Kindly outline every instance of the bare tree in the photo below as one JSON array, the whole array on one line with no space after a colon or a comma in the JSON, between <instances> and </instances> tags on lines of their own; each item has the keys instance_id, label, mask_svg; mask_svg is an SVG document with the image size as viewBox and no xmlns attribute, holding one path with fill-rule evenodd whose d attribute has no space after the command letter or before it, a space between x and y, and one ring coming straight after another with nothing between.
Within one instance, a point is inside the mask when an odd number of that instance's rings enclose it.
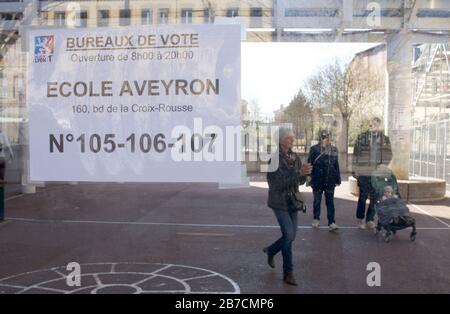
<instances>
[{"instance_id":1,"label":"bare tree","mask_svg":"<svg viewBox=\"0 0 450 314\"><path fill-rule=\"evenodd\" d=\"M331 112L338 113L341 119L340 134L337 140L337 146L344 158L341 162L345 169L347 169L349 124L353 113L371 102L371 98L380 90L380 78L375 74L369 72L358 66L342 66L337 59L334 62L325 66L315 75L308 80L308 90L310 98L314 105L320 108L329 108Z\"/></svg>"},{"instance_id":2,"label":"bare tree","mask_svg":"<svg viewBox=\"0 0 450 314\"><path fill-rule=\"evenodd\" d=\"M250 120L253 122L261 122L263 118L263 117L260 104L258 102L256 99L251 99L249 105L249 110Z\"/></svg>"}]
</instances>

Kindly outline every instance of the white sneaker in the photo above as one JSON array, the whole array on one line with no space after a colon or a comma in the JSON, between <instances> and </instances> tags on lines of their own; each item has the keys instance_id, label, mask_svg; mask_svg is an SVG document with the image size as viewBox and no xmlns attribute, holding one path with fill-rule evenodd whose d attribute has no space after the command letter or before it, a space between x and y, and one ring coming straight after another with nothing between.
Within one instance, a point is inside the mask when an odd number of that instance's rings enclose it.
<instances>
[{"instance_id":1,"label":"white sneaker","mask_svg":"<svg viewBox=\"0 0 450 314\"><path fill-rule=\"evenodd\" d=\"M315 219L314 219L312 223L312 227L317 228L319 228L319 224L320 224L319 220Z\"/></svg>"},{"instance_id":2,"label":"white sneaker","mask_svg":"<svg viewBox=\"0 0 450 314\"><path fill-rule=\"evenodd\" d=\"M329 231L331 232L336 231L340 228L339 227L337 224L333 223L329 225Z\"/></svg>"},{"instance_id":3,"label":"white sneaker","mask_svg":"<svg viewBox=\"0 0 450 314\"><path fill-rule=\"evenodd\" d=\"M372 221L368 221L366 224L367 228L372 229L376 228L375 227L375 223Z\"/></svg>"},{"instance_id":4,"label":"white sneaker","mask_svg":"<svg viewBox=\"0 0 450 314\"><path fill-rule=\"evenodd\" d=\"M362 220L358 219L357 224L360 229L366 229L366 226Z\"/></svg>"}]
</instances>

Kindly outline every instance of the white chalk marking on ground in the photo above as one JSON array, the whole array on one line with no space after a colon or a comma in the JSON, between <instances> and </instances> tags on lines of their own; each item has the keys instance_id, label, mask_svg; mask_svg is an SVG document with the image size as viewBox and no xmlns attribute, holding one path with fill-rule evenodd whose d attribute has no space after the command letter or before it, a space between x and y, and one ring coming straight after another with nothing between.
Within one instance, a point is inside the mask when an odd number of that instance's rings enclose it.
<instances>
[{"instance_id":1,"label":"white chalk marking on ground","mask_svg":"<svg viewBox=\"0 0 450 314\"><path fill-rule=\"evenodd\" d=\"M37 194L41 193L45 191L46 192L57 189L62 187L66 187L66 185L59 185L61 186L49 187L45 187L41 189L36 189L36 192L30 194ZM17 195L16 195L6 198L5 197L5 201L13 200L13 199L25 196L26 194L22 193Z\"/></svg>"},{"instance_id":2,"label":"white chalk marking on ground","mask_svg":"<svg viewBox=\"0 0 450 314\"><path fill-rule=\"evenodd\" d=\"M60 220L40 219L36 219L7 217L7 220L14 221L32 222L41 223L65 223L88 224L100 224L123 225L150 225L163 226L186 227L208 227L235 228L274 228L278 229L280 227L276 225L230 225L208 224L200 224L178 223L170 223L148 222L134 222L112 221L91 221L69 220ZM419 227L415 229L419 230L450 230L450 226L441 221L443 223L447 226L447 228L441 227ZM339 229L359 229L359 226L339 226ZM313 229L313 227L305 225L306 226L298 226L298 229ZM321 226L320 229L327 229L328 231L328 226ZM439 218L433 217L437 219Z\"/></svg>"},{"instance_id":3,"label":"white chalk marking on ground","mask_svg":"<svg viewBox=\"0 0 450 314\"><path fill-rule=\"evenodd\" d=\"M40 219L25 218L13 217L6 217L7 220L15 221L34 222L61 223L99 224L106 224L129 225L149 225L170 226L193 227L213 227L236 228L279 228L279 226L271 225L231 225L209 224L204 224L182 223L174 223L152 222L135 222L113 221L92 221L84 220L86 221L76 220L62 220ZM304 226L307 228L312 228L310 227ZM302 226L298 227L302 229Z\"/></svg>"},{"instance_id":4,"label":"white chalk marking on ground","mask_svg":"<svg viewBox=\"0 0 450 314\"><path fill-rule=\"evenodd\" d=\"M183 279L183 280L187 281L192 280L202 279L206 278L213 277L217 276L217 274L207 274L209 275L204 275L192 277Z\"/></svg>"},{"instance_id":5,"label":"white chalk marking on ground","mask_svg":"<svg viewBox=\"0 0 450 314\"><path fill-rule=\"evenodd\" d=\"M166 264L168 265L164 265L163 267L152 272L152 274L157 274L157 273L167 269L173 266L172 264Z\"/></svg>"},{"instance_id":6,"label":"white chalk marking on ground","mask_svg":"<svg viewBox=\"0 0 450 314\"><path fill-rule=\"evenodd\" d=\"M192 293L191 288L183 279L178 278L171 276L166 275L156 274L156 276L161 277L167 279L173 280L182 285L185 289L185 293ZM166 283L161 283L163 284L159 284L160 287L166 285Z\"/></svg>"},{"instance_id":7,"label":"white chalk marking on ground","mask_svg":"<svg viewBox=\"0 0 450 314\"><path fill-rule=\"evenodd\" d=\"M213 237L230 236L234 236L234 234L226 233L203 233L185 232L178 232L177 235L195 236L208 236Z\"/></svg>"},{"instance_id":8,"label":"white chalk marking on ground","mask_svg":"<svg viewBox=\"0 0 450 314\"><path fill-rule=\"evenodd\" d=\"M433 215L427 211L414 204L410 203L410 205L424 213L429 216L440 222L446 226L450 229L450 225L438 218Z\"/></svg>"},{"instance_id":9,"label":"white chalk marking on ground","mask_svg":"<svg viewBox=\"0 0 450 314\"><path fill-rule=\"evenodd\" d=\"M186 292L187 291L177 290L169 290L171 291L165 290L142 290L141 294L185 294ZM196 295L199 292L195 292ZM221 294L220 292L217 294Z\"/></svg>"},{"instance_id":10,"label":"white chalk marking on ground","mask_svg":"<svg viewBox=\"0 0 450 314\"><path fill-rule=\"evenodd\" d=\"M102 286L103 285L98 275L99 274L93 274L94 280L95 278L96 283L98 286Z\"/></svg>"},{"instance_id":11,"label":"white chalk marking on ground","mask_svg":"<svg viewBox=\"0 0 450 314\"><path fill-rule=\"evenodd\" d=\"M155 275L151 275L147 277L132 284L136 286L145 282L154 278L156 278L156 276Z\"/></svg>"},{"instance_id":12,"label":"white chalk marking on ground","mask_svg":"<svg viewBox=\"0 0 450 314\"><path fill-rule=\"evenodd\" d=\"M60 271L56 269L53 269L53 272L57 273L59 275L63 278L66 278L66 275Z\"/></svg>"},{"instance_id":13,"label":"white chalk marking on ground","mask_svg":"<svg viewBox=\"0 0 450 314\"><path fill-rule=\"evenodd\" d=\"M26 194L18 194L20 195L16 195L6 198L5 197L5 201L7 201L17 198L24 196Z\"/></svg>"},{"instance_id":14,"label":"white chalk marking on ground","mask_svg":"<svg viewBox=\"0 0 450 314\"><path fill-rule=\"evenodd\" d=\"M150 273L134 272L117 272L113 274L122 275L135 274L142 275L146 275L145 280L150 280L155 277L159 277L176 281L184 287L184 290L165 290L161 291L157 290L148 290L144 291L135 284L110 284L108 285L102 284L98 276L104 274L111 275L110 272L89 273L80 275L83 277L93 276L96 281L96 285L84 286L74 290L63 290L43 287L43 285L63 280L60 278L47 280L42 282L36 283L30 286L14 286L9 284L1 283L7 280L11 280L26 275L32 275L38 273L44 273L61 269L65 269L65 266L58 267L54 267L50 269L45 269L33 271L15 275L0 279L0 287L12 287L23 290L16 292L20 294L28 291L34 288L45 290L52 292L69 293L75 293L82 290L89 289L95 289L89 292L94 293L98 290L106 287L115 286L126 286L134 288L137 291L134 293L193 293L226 294L240 294L240 289L236 282L221 274L207 269L197 267L174 264L148 263L95 263L81 264L81 266L98 265L142 265L158 265L160 268ZM209 273L211 277L218 277L223 279L229 283L233 288L233 292L211 291L202 292L192 291L190 286L184 279L157 273L171 267L181 267L181 268L198 270Z\"/></svg>"},{"instance_id":15,"label":"white chalk marking on ground","mask_svg":"<svg viewBox=\"0 0 450 314\"><path fill-rule=\"evenodd\" d=\"M0 287L16 288L17 289L24 289L27 287L23 286L16 285L6 284L0 283Z\"/></svg>"},{"instance_id":16,"label":"white chalk marking on ground","mask_svg":"<svg viewBox=\"0 0 450 314\"><path fill-rule=\"evenodd\" d=\"M65 290L55 289L47 287L39 286L32 286L27 288L23 291L22 291L18 294L23 294L24 292L28 292L30 290L34 289L41 290L45 290L50 292L59 293L63 294L67 292Z\"/></svg>"},{"instance_id":17,"label":"white chalk marking on ground","mask_svg":"<svg viewBox=\"0 0 450 314\"><path fill-rule=\"evenodd\" d=\"M120 284L114 283L116 284L106 284L99 286L95 287L90 293L91 294L97 294L98 291L106 288L113 287L130 287L130 285L126 284ZM134 294L138 294L142 293L143 290L139 287L133 286L131 287L136 290L134 293Z\"/></svg>"}]
</instances>

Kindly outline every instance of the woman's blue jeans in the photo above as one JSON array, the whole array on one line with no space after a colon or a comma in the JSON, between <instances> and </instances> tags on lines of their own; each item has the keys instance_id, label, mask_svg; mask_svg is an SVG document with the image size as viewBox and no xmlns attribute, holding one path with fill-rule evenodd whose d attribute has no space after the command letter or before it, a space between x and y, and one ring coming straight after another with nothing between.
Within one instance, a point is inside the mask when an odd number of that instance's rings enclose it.
<instances>
[{"instance_id":1,"label":"woman's blue jeans","mask_svg":"<svg viewBox=\"0 0 450 314\"><path fill-rule=\"evenodd\" d=\"M272 256L274 256L280 251L282 252L283 262L283 269L284 273L292 272L293 270L292 244L296 236L298 223L297 216L298 211L288 211L284 210L274 209L274 212L280 226L282 234L281 238L280 238L268 247L267 248L267 253Z\"/></svg>"}]
</instances>

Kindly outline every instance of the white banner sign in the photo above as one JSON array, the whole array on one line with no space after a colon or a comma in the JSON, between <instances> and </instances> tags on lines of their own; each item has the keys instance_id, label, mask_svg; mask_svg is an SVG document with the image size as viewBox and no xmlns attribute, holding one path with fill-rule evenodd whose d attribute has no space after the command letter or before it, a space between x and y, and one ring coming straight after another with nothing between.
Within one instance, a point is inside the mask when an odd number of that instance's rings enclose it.
<instances>
[{"instance_id":1,"label":"white banner sign","mask_svg":"<svg viewBox=\"0 0 450 314\"><path fill-rule=\"evenodd\" d=\"M238 182L241 176L240 145L240 27L235 25L185 25L153 28L141 27L87 29L50 29L30 31L29 40L30 53L27 90L29 111L30 149L30 179L38 181L176 182Z\"/></svg>"}]
</instances>

